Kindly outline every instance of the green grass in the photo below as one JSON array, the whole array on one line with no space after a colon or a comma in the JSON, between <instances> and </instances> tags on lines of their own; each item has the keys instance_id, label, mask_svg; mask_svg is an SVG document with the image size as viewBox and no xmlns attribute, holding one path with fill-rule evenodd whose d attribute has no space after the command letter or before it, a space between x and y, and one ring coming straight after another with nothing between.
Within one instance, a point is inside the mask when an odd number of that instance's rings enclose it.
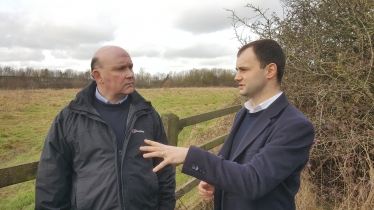
<instances>
[{"instance_id":1,"label":"green grass","mask_svg":"<svg viewBox=\"0 0 374 210\"><path fill-rule=\"evenodd\" d=\"M34 201L35 197L34 194L35 180L30 181L26 182L20 184L14 185L4 188L0 188L0 209L5 210L18 210L16 209L22 210L30 210L34 209Z\"/></svg>"},{"instance_id":2,"label":"green grass","mask_svg":"<svg viewBox=\"0 0 374 210\"><path fill-rule=\"evenodd\" d=\"M2 119L0 123L0 167L9 166L32 161L38 160L40 155L42 144L50 126L54 118L61 109L71 100L75 97L77 90L0 90L0 119Z\"/></svg>"},{"instance_id":3,"label":"green grass","mask_svg":"<svg viewBox=\"0 0 374 210\"><path fill-rule=\"evenodd\" d=\"M64 106L65 106L74 98L79 89L67 89L63 90L0 90L0 168L38 160L45 137L54 118ZM160 115L168 113L173 113L182 118L227 107L239 96L238 91L234 88L171 88L169 89L139 89L138 92L145 98L150 101ZM203 142L211 139L228 131L230 127L230 121L223 117L216 120L212 120L184 128L179 135L179 140L178 145L187 147L192 144L197 145ZM3 188L0 188L0 209L34 209L34 187L35 181L27 182ZM177 169L176 181L178 186L184 183L192 177L180 173L180 165ZM178 203L178 208L183 209L197 193L192 193L182 198Z\"/></svg>"}]
</instances>

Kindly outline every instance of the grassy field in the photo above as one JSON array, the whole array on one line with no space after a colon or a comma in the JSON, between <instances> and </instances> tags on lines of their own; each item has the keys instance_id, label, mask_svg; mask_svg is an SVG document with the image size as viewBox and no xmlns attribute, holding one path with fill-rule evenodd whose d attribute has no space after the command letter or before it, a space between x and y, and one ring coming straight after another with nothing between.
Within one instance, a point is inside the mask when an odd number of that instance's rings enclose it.
<instances>
[{"instance_id":1,"label":"grassy field","mask_svg":"<svg viewBox=\"0 0 374 210\"><path fill-rule=\"evenodd\" d=\"M0 168L19 164L38 160L45 137L54 118L63 107L71 101L79 90L77 89L64 89L62 90L0 90ZM173 113L177 115L181 118L219 109L232 105L235 101L238 105L238 91L234 88L172 88L168 89L142 89L138 90L146 99L151 101L153 105L160 114ZM179 145L183 146L196 145L228 132L232 121L232 115L228 117L222 117L216 120L212 120L193 126L186 127L179 135ZM33 209L34 205L34 187L35 181L31 181L11 186L0 189L0 209ZM191 201L196 198L196 193L193 192L178 201L178 209L187 209ZM180 167L177 167L177 186L181 185L191 177L180 174Z\"/></svg>"}]
</instances>

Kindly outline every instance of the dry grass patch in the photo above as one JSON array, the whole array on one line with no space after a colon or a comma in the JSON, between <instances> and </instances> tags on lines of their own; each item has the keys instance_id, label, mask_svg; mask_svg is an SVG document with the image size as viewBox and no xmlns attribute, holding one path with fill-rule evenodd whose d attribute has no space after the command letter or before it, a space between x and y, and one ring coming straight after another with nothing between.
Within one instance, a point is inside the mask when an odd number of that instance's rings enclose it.
<instances>
[{"instance_id":1,"label":"dry grass patch","mask_svg":"<svg viewBox=\"0 0 374 210\"><path fill-rule=\"evenodd\" d=\"M1 167L27 162L38 159L40 154L43 141L54 118L57 114L69 101L75 97L77 90L68 89L58 90L47 90L0 90L0 147L0 155Z\"/></svg>"}]
</instances>

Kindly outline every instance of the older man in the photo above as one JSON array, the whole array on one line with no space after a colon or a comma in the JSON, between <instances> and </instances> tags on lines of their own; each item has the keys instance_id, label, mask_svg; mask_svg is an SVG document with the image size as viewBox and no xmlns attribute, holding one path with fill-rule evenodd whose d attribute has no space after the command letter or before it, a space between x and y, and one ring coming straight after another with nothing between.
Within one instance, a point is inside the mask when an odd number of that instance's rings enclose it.
<instances>
[{"instance_id":1,"label":"older man","mask_svg":"<svg viewBox=\"0 0 374 210\"><path fill-rule=\"evenodd\" d=\"M35 209L42 209L147 209L165 209L172 210L175 206L175 173L172 166L166 167L156 173L152 172L153 167L162 162L161 158L144 159L138 148L144 144L144 138L154 139L160 143L167 144L165 133L160 117L151 104L135 91L135 81L131 56L123 49L116 46L104 46L94 54L91 64L92 74L95 80L77 94L76 98L57 115L46 138L39 164L36 182L36 194Z\"/></svg>"},{"instance_id":2,"label":"older man","mask_svg":"<svg viewBox=\"0 0 374 210\"><path fill-rule=\"evenodd\" d=\"M289 103L280 86L285 66L285 56L279 44L273 40L265 39L252 42L244 46L238 51L236 66L237 73L235 79L239 85L239 93L251 99L244 104L245 107L238 111L231 131L217 156L193 146L189 148L182 148L167 146L159 143L146 140L151 146L140 147L141 151L146 151L145 158L161 157L165 159L153 171L157 171L169 164L177 164L184 163L182 172L202 180L198 188L200 196L207 200L214 198L214 210L244 209L273 210L289 210L296 209L294 199L300 185L300 173L308 161L310 148L314 138L314 130L311 122L296 108Z\"/></svg>"}]
</instances>

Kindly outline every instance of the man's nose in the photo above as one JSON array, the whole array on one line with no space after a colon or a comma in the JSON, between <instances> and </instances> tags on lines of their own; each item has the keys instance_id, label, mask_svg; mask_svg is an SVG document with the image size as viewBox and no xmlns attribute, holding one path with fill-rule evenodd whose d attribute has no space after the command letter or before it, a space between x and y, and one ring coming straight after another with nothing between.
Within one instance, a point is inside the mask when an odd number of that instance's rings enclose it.
<instances>
[{"instance_id":1,"label":"man's nose","mask_svg":"<svg viewBox=\"0 0 374 210\"><path fill-rule=\"evenodd\" d=\"M126 75L126 78L134 78L134 72L133 71L129 71Z\"/></svg>"},{"instance_id":2,"label":"man's nose","mask_svg":"<svg viewBox=\"0 0 374 210\"><path fill-rule=\"evenodd\" d=\"M238 81L242 80L242 78L239 74L238 72L234 78L234 80L238 82Z\"/></svg>"}]
</instances>

